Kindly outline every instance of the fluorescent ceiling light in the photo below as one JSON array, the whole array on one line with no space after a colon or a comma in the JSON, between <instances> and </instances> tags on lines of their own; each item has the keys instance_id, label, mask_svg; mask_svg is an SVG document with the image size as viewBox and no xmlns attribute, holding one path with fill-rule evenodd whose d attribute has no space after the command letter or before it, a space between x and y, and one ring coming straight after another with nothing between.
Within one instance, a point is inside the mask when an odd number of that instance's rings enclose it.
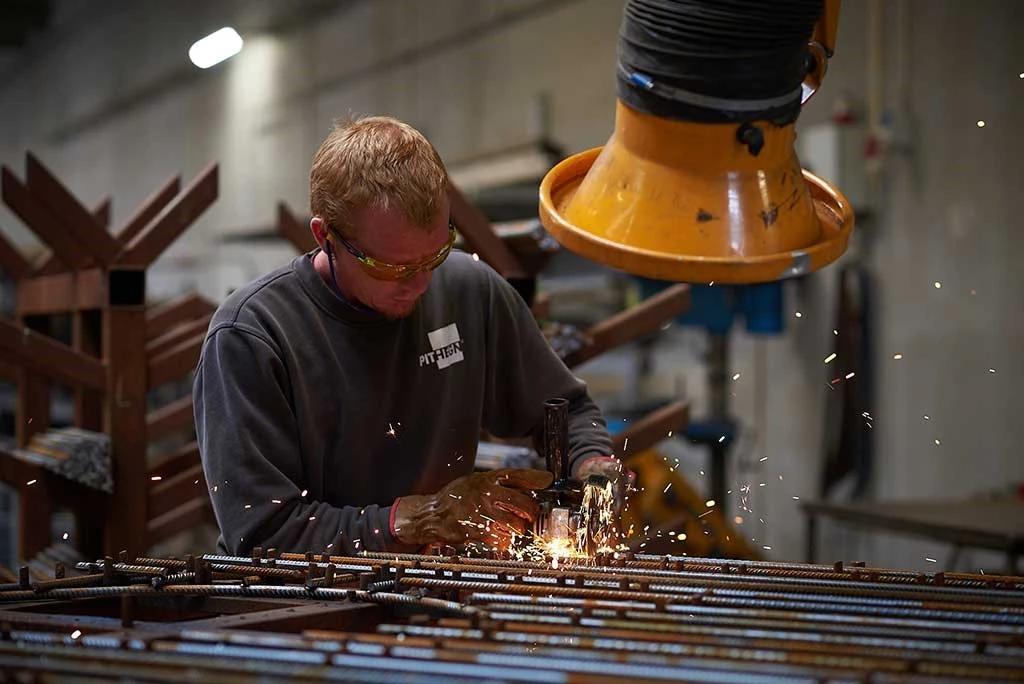
<instances>
[{"instance_id":1,"label":"fluorescent ceiling light","mask_svg":"<svg viewBox=\"0 0 1024 684\"><path fill-rule=\"evenodd\" d=\"M193 64L199 68L206 69L235 55L242 49L243 41L241 37L233 28L225 27L195 42L189 50L189 57Z\"/></svg>"}]
</instances>

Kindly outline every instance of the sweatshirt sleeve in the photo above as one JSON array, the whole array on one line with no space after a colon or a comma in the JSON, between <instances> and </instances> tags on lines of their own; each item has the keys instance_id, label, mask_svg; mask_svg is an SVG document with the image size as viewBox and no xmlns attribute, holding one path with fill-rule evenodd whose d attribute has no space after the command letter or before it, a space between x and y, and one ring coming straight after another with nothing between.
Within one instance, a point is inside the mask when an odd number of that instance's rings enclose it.
<instances>
[{"instance_id":1,"label":"sweatshirt sleeve","mask_svg":"<svg viewBox=\"0 0 1024 684\"><path fill-rule=\"evenodd\" d=\"M558 397L568 399L569 463L571 473L585 458L611 455L611 442L602 413L591 398L583 381L574 375L551 348L526 304L511 285L489 267L481 264L487 272L490 291L490 306L487 327L487 375L483 413L484 427L496 437L507 438L532 437L537 444L542 437L544 413L543 402Z\"/></svg>"},{"instance_id":2,"label":"sweatshirt sleeve","mask_svg":"<svg viewBox=\"0 0 1024 684\"><path fill-rule=\"evenodd\" d=\"M299 433L291 404L287 371L270 340L235 323L212 329L206 340L194 379L193 396L197 436L206 482L224 545L231 554L248 555L254 546L275 547L285 552L326 551L337 554L352 554L364 550L411 550L394 539L390 523L391 506L339 507L309 499L304 490L305 475L299 453Z\"/></svg>"}]
</instances>

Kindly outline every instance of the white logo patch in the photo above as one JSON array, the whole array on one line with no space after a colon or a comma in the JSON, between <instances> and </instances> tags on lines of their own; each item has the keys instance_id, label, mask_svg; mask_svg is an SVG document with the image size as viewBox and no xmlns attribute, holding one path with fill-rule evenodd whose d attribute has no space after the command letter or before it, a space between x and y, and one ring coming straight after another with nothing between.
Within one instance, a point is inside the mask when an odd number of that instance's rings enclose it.
<instances>
[{"instance_id":1,"label":"white logo patch","mask_svg":"<svg viewBox=\"0 0 1024 684\"><path fill-rule=\"evenodd\" d=\"M463 344L456 324L452 323L427 334L432 351L420 355L419 360L420 367L431 364L436 364L439 369L444 369L464 359L462 348Z\"/></svg>"}]
</instances>

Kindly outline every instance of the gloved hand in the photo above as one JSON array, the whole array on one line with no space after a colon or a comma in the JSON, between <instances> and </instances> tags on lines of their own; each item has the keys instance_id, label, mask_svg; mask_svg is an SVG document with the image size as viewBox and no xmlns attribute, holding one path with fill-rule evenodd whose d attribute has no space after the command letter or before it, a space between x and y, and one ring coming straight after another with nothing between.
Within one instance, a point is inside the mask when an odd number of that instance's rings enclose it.
<instances>
[{"instance_id":1,"label":"gloved hand","mask_svg":"<svg viewBox=\"0 0 1024 684\"><path fill-rule=\"evenodd\" d=\"M585 482L590 475L599 475L605 477L612 483L612 489L614 500L613 514L616 519L620 517L628 494L633 488L636 482L636 474L625 466L618 458L610 457L593 457L587 458L576 468L576 479Z\"/></svg>"},{"instance_id":2,"label":"gloved hand","mask_svg":"<svg viewBox=\"0 0 1024 684\"><path fill-rule=\"evenodd\" d=\"M507 547L512 534L523 534L539 513L539 506L529 491L543 489L552 484L553 476L545 471L526 469L502 469L492 471L476 472L453 480L436 494L404 496L396 500L393 514L395 539L404 544L428 544L438 542L456 544L477 541L503 549Z\"/></svg>"}]
</instances>

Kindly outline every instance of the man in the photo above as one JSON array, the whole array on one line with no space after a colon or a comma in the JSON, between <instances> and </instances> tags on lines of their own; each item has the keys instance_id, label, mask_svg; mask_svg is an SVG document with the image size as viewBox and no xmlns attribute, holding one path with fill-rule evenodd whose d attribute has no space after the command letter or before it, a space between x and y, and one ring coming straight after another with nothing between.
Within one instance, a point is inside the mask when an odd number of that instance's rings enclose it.
<instances>
[{"instance_id":1,"label":"man","mask_svg":"<svg viewBox=\"0 0 1024 684\"><path fill-rule=\"evenodd\" d=\"M522 533L539 512L531 492L551 484L550 473L518 468L475 474L473 466L481 426L497 437L540 437L544 400L559 396L570 400L570 461L576 475L603 474L622 481L601 414L584 388L553 353L520 296L488 266L452 247L456 235L449 219L446 170L434 147L414 128L388 117L371 117L335 126L315 155L310 176L311 229L319 248L231 294L215 313L205 341L194 384L195 418L203 465L221 535L221 551L245 555L257 544L286 551L350 554L365 550L414 551L426 544L477 541L502 546L513 532Z\"/></svg>"}]
</instances>

